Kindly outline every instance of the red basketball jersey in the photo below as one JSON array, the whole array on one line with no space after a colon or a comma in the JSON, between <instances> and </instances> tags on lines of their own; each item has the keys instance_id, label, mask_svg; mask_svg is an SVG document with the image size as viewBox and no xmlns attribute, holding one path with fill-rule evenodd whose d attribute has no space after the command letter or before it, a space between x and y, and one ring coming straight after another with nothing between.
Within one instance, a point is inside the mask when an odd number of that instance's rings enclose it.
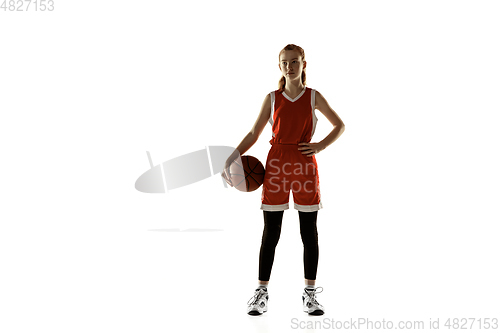
<instances>
[{"instance_id":1,"label":"red basketball jersey","mask_svg":"<svg viewBox=\"0 0 500 333\"><path fill-rule=\"evenodd\" d=\"M278 94L278 90L271 92L271 115L269 121L272 126L272 138L269 142L272 144L276 143L289 144L297 144L303 142L310 143L314 133L317 121L315 113L315 90L307 87L306 86L296 98L292 99L283 92Z\"/></svg>"},{"instance_id":2,"label":"red basketball jersey","mask_svg":"<svg viewBox=\"0 0 500 333\"><path fill-rule=\"evenodd\" d=\"M315 90L305 87L297 97L293 99L287 96L285 92L278 93L277 90L270 93L271 97L271 113L269 121L272 126L272 132L271 147L267 157L263 184L261 209L268 211L279 211L289 209L289 195L291 189L294 199L294 208L300 211L307 212L317 211L323 207L321 200L318 169L315 155L307 156L301 152L299 143L310 143L315 130L317 119L315 112Z\"/></svg>"}]
</instances>

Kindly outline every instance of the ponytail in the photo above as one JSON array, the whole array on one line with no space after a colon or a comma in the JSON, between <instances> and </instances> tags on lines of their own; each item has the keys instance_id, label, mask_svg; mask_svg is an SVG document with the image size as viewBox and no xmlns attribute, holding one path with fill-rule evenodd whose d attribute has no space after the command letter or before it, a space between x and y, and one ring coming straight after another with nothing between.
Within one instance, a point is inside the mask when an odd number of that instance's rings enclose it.
<instances>
[{"instance_id":1,"label":"ponytail","mask_svg":"<svg viewBox=\"0 0 500 333\"><path fill-rule=\"evenodd\" d=\"M282 76L279 82L278 88L278 93L279 93L283 92L286 84L286 80L284 76Z\"/></svg>"}]
</instances>

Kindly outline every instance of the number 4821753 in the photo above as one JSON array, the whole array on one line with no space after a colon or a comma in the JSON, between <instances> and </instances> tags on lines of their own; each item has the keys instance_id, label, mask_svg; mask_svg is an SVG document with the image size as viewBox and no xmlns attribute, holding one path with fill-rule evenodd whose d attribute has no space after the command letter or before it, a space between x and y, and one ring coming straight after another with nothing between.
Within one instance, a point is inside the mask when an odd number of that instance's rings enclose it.
<instances>
[{"instance_id":1,"label":"number 4821753","mask_svg":"<svg viewBox=\"0 0 500 333\"><path fill-rule=\"evenodd\" d=\"M37 11L54 11L54 0L4 0L0 6L0 9L6 11L28 11L32 10Z\"/></svg>"}]
</instances>

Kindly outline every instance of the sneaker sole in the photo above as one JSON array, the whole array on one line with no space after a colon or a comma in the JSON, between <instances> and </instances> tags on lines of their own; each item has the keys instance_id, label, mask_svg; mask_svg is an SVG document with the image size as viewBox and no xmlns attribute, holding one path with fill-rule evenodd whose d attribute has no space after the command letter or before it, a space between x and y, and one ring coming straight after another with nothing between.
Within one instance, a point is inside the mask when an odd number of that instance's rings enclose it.
<instances>
[{"instance_id":1,"label":"sneaker sole","mask_svg":"<svg viewBox=\"0 0 500 333\"><path fill-rule=\"evenodd\" d=\"M316 310L308 314L310 315L314 315L316 316L325 314L324 313L324 311L320 310Z\"/></svg>"},{"instance_id":2,"label":"sneaker sole","mask_svg":"<svg viewBox=\"0 0 500 333\"><path fill-rule=\"evenodd\" d=\"M254 316L261 315L266 312L268 311L266 310L264 310L261 314L260 312L256 310L251 310L253 311L248 312L248 314Z\"/></svg>"}]
</instances>

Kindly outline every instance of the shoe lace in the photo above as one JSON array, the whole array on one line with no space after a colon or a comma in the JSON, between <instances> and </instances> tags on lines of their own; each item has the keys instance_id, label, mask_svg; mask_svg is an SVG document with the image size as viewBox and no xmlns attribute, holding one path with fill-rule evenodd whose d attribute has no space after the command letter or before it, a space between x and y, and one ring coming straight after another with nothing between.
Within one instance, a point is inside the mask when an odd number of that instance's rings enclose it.
<instances>
[{"instance_id":1,"label":"shoe lace","mask_svg":"<svg viewBox=\"0 0 500 333\"><path fill-rule=\"evenodd\" d=\"M310 291L306 289L305 290L305 291L309 297L309 302L313 304L319 305L318 301L316 299L316 294L322 293L323 289L322 287L318 287ZM319 290L318 292L319 288L321 288L320 291Z\"/></svg>"},{"instance_id":2,"label":"shoe lace","mask_svg":"<svg viewBox=\"0 0 500 333\"><path fill-rule=\"evenodd\" d=\"M260 289L256 290L254 295L247 303L248 305L252 305L257 303L259 300L261 296L265 294L265 291L263 289L259 288Z\"/></svg>"}]
</instances>

